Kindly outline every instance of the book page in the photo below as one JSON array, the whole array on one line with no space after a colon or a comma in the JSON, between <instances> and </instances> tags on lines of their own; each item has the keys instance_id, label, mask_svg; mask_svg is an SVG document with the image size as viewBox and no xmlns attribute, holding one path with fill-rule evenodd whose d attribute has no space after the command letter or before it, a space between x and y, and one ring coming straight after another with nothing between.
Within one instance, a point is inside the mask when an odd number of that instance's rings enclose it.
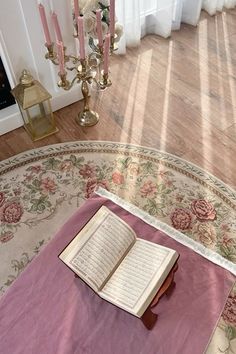
<instances>
[{"instance_id":1,"label":"book page","mask_svg":"<svg viewBox=\"0 0 236 354\"><path fill-rule=\"evenodd\" d=\"M103 206L87 224L60 255L59 258L63 260L69 267L92 287L96 291L101 287L114 269L119 263L136 239L134 231L121 219L118 217L107 208Z\"/></svg>"},{"instance_id":2,"label":"book page","mask_svg":"<svg viewBox=\"0 0 236 354\"><path fill-rule=\"evenodd\" d=\"M141 315L141 311L145 306L145 302L150 303L152 299L156 294L178 257L178 255L175 251L145 240L137 239L136 242L103 288L99 295L105 299L130 312L137 315Z\"/></svg>"}]
</instances>

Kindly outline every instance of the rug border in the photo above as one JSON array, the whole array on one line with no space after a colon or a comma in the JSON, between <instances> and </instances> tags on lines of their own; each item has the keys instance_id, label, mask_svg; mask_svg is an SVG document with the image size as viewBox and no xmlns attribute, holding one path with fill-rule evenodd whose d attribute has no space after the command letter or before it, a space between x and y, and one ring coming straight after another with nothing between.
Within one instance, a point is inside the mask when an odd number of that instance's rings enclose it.
<instances>
[{"instance_id":1,"label":"rug border","mask_svg":"<svg viewBox=\"0 0 236 354\"><path fill-rule=\"evenodd\" d=\"M236 191L231 187L209 172L204 170L199 166L180 157L167 152L155 149L155 148L126 143L109 141L102 141L93 140L89 141L76 141L53 144L25 151L0 162L0 176L16 168L31 162L37 161L41 158L46 158L50 156L55 156L61 153L66 153L67 148L69 153L73 153L73 150L86 148L88 153L90 148L94 149L96 148L102 151L102 149L115 149L113 148L121 149L135 153L135 148L137 153L142 154L142 152L146 154L148 153L149 158L158 158L161 160L171 163L172 168L175 167L177 171L181 168L181 174L183 169L193 177L200 179L207 188L219 195L217 191L221 193L220 197L233 208L236 210ZM228 200L222 198L223 194ZM47 155L45 155L45 151L49 151Z\"/></svg>"},{"instance_id":2,"label":"rug border","mask_svg":"<svg viewBox=\"0 0 236 354\"><path fill-rule=\"evenodd\" d=\"M100 187L95 191L95 193L112 201L126 210L157 229L161 230L176 241L189 248L203 257L229 271L236 276L236 265L215 252L198 243L174 228L155 218L137 207L114 194Z\"/></svg>"}]
</instances>

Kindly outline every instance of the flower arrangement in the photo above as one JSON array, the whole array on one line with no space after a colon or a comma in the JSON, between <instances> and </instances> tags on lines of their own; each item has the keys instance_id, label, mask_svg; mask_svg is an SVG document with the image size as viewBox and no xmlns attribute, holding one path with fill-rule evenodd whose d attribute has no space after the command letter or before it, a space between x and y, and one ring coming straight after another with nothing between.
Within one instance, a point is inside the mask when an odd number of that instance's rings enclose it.
<instances>
[{"instance_id":1,"label":"flower arrangement","mask_svg":"<svg viewBox=\"0 0 236 354\"><path fill-rule=\"evenodd\" d=\"M109 0L80 0L79 4L80 8L80 14L83 15L84 21L84 29L89 38L97 39L96 22L96 10L100 9L102 17L102 29L103 39L109 31ZM114 41L118 43L123 33L123 26L116 21L115 26L115 34ZM72 0L73 17L74 23L76 27L76 20L74 14L73 2Z\"/></svg>"}]
</instances>

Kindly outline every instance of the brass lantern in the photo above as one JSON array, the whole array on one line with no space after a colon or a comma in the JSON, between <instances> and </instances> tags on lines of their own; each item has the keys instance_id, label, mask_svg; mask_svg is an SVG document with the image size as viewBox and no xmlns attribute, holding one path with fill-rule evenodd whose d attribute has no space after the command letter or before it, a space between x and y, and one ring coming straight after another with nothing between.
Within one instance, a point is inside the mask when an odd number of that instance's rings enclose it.
<instances>
[{"instance_id":1,"label":"brass lantern","mask_svg":"<svg viewBox=\"0 0 236 354\"><path fill-rule=\"evenodd\" d=\"M27 131L31 137L33 141L35 141L43 138L57 132L58 130L55 124L54 116L53 115L50 100L52 97L42 85L36 80L35 80L27 70L23 70L22 74L20 78L20 82L11 92L15 98L19 106L24 122L24 126Z\"/></svg>"}]
</instances>

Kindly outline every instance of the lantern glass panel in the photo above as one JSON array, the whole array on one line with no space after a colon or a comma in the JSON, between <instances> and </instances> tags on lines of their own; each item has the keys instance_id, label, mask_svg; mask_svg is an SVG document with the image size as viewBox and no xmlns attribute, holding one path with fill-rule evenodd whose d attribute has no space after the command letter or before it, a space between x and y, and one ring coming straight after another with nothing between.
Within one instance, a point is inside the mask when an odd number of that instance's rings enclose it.
<instances>
[{"instance_id":1,"label":"lantern glass panel","mask_svg":"<svg viewBox=\"0 0 236 354\"><path fill-rule=\"evenodd\" d=\"M39 107L43 104L36 104L36 105L31 107L27 109L28 113L32 120L33 121L37 120L38 119L39 119L45 115L42 115L41 112L43 111L42 107Z\"/></svg>"},{"instance_id":2,"label":"lantern glass panel","mask_svg":"<svg viewBox=\"0 0 236 354\"><path fill-rule=\"evenodd\" d=\"M50 109L50 105L48 101L45 101L27 109L28 114L30 118L29 119L29 124L31 119L32 125L33 133L35 137L44 135L49 133L54 127L54 123L52 119L52 115Z\"/></svg>"},{"instance_id":3,"label":"lantern glass panel","mask_svg":"<svg viewBox=\"0 0 236 354\"><path fill-rule=\"evenodd\" d=\"M21 105L18 105L20 109L22 117L23 117L24 123L25 125L29 124L29 118L26 110L23 109Z\"/></svg>"}]
</instances>

